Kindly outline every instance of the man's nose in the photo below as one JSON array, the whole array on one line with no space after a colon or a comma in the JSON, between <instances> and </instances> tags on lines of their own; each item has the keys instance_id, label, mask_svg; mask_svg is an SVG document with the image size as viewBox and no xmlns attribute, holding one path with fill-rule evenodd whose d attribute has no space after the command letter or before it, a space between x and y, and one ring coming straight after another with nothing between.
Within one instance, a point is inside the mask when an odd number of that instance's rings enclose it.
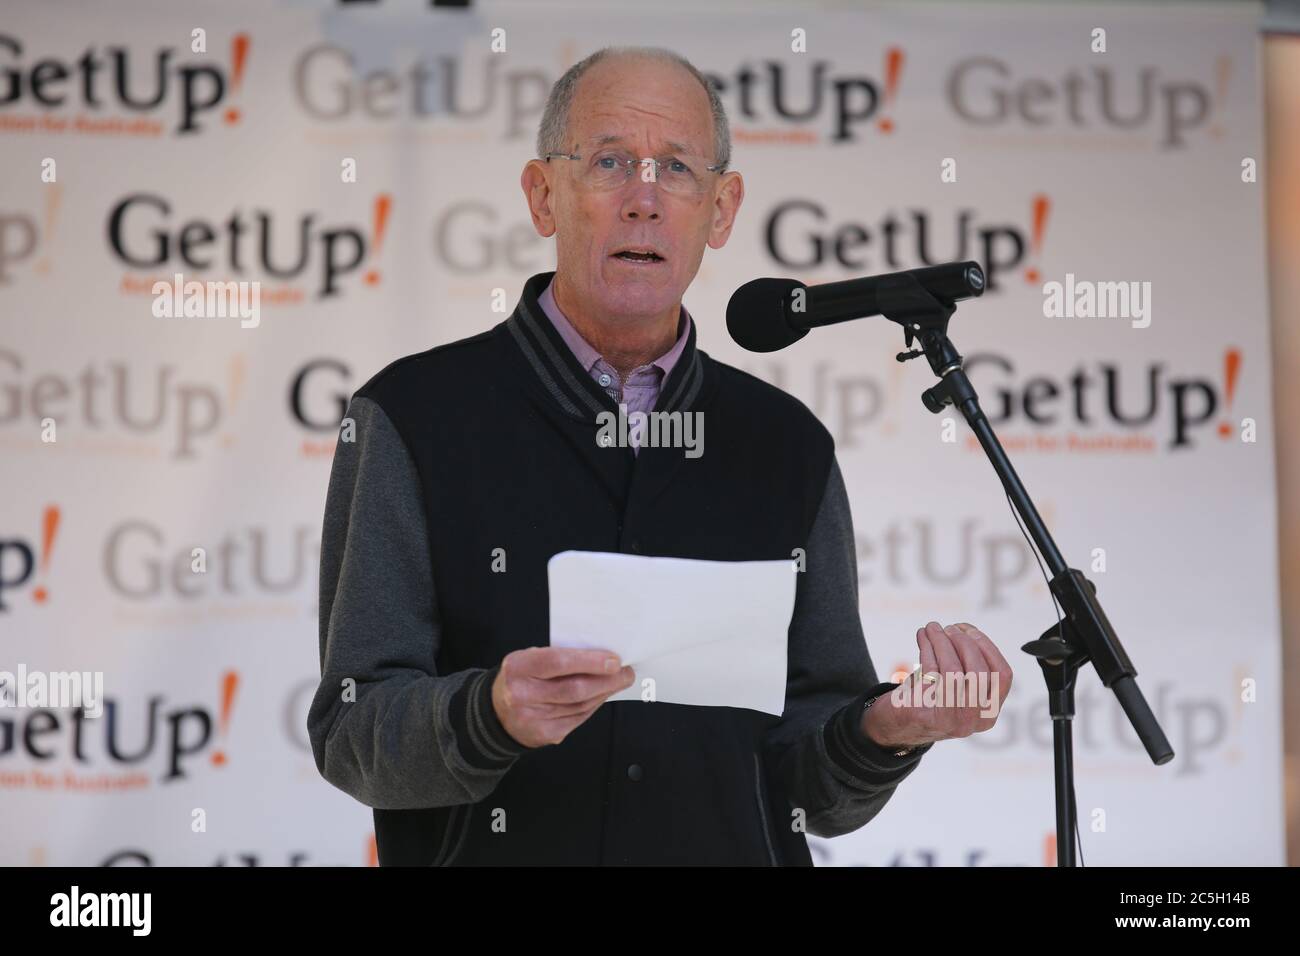
<instances>
[{"instance_id":1,"label":"man's nose","mask_svg":"<svg viewBox=\"0 0 1300 956\"><path fill-rule=\"evenodd\" d=\"M625 192L622 208L622 218L627 219L640 219L659 220L662 214L660 191L656 182L643 180L639 174L634 173L624 188Z\"/></svg>"}]
</instances>

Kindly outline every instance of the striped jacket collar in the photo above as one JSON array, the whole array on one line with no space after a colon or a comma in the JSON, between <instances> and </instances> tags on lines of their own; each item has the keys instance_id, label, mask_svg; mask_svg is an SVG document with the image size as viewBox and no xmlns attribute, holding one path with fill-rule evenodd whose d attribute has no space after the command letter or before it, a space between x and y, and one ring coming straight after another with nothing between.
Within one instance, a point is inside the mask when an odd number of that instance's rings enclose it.
<instances>
[{"instance_id":1,"label":"striped jacket collar","mask_svg":"<svg viewBox=\"0 0 1300 956\"><path fill-rule=\"evenodd\" d=\"M618 405L586 372L540 306L539 298L555 274L551 271L534 275L525 282L519 302L504 327L543 387L563 412L572 418L590 421L604 411L617 411ZM655 411L691 410L699 400L706 375L706 354L696 348L696 324L691 322L685 347L672 372L663 383Z\"/></svg>"}]
</instances>

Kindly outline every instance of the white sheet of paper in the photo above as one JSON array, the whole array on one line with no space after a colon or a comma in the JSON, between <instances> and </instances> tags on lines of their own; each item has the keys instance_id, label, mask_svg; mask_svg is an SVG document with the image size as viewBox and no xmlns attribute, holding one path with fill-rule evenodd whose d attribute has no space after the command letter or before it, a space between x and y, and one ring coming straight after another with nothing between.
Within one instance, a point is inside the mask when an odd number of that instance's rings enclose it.
<instances>
[{"instance_id":1,"label":"white sheet of paper","mask_svg":"<svg viewBox=\"0 0 1300 956\"><path fill-rule=\"evenodd\" d=\"M551 646L608 649L634 668L637 681L606 700L641 700L644 679L653 677L656 701L696 705L741 707L782 715L785 701L788 631L795 603L796 575L794 560L728 562L593 552L565 551L552 556L548 563Z\"/></svg>"}]
</instances>

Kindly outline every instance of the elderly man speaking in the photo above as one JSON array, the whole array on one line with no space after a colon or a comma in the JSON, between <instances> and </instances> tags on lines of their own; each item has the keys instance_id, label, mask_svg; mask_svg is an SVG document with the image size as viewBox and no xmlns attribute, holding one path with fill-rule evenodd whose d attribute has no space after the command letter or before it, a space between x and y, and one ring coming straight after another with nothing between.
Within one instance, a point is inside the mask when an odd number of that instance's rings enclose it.
<instances>
[{"instance_id":1,"label":"elderly man speaking","mask_svg":"<svg viewBox=\"0 0 1300 956\"><path fill-rule=\"evenodd\" d=\"M315 761L326 780L372 808L381 865L812 865L805 832L833 838L872 820L934 742L987 730L997 718L985 705L906 693L914 680L950 674L991 679L998 706L1010 688L1011 670L993 643L974 626L930 623L916 632L922 672L899 684L878 681L860 626L852 517L830 434L802 403L774 387L705 355L682 299L705 254L726 244L745 194L742 177L729 169L728 121L714 88L688 61L658 48L603 49L573 66L554 86L521 184L537 232L556 237L557 269L529 278L509 320L475 336L401 358L374 376L353 395L333 463L323 523L320 617L322 678L307 719ZM568 550L731 561L805 558L789 628L786 701L781 717L749 709L607 699L637 679L610 651L549 647L547 559ZM707 423L707 439L693 450L646 441L644 428L617 442L600 423L627 412L681 412Z\"/></svg>"}]
</instances>

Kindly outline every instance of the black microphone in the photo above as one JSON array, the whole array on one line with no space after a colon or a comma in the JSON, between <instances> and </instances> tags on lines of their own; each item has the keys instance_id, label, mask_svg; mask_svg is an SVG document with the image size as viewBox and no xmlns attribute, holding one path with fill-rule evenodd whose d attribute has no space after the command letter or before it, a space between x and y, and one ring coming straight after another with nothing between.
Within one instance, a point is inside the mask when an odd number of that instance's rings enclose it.
<instances>
[{"instance_id":1,"label":"black microphone","mask_svg":"<svg viewBox=\"0 0 1300 956\"><path fill-rule=\"evenodd\" d=\"M957 300L983 295L985 275L977 262L965 261L810 286L793 279L761 278L742 285L730 298L727 310L727 329L735 342L751 352L772 352L783 348L804 337L811 328L882 314L904 324L909 311L916 311L918 291L949 307Z\"/></svg>"}]
</instances>

